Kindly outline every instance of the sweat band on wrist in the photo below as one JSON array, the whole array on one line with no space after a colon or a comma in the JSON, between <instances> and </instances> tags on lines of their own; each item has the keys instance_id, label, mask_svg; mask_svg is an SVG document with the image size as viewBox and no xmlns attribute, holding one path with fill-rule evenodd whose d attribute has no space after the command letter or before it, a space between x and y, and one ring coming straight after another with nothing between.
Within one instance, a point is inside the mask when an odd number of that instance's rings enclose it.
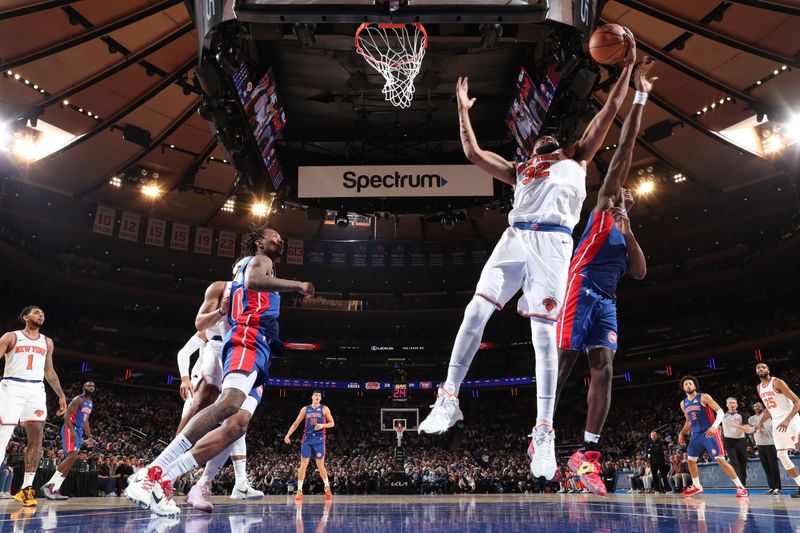
<instances>
[{"instance_id":1,"label":"sweat band on wrist","mask_svg":"<svg viewBox=\"0 0 800 533\"><path fill-rule=\"evenodd\" d=\"M644 105L645 105L646 102L648 98L648 93L646 92L636 91L634 97L633 104Z\"/></svg>"}]
</instances>

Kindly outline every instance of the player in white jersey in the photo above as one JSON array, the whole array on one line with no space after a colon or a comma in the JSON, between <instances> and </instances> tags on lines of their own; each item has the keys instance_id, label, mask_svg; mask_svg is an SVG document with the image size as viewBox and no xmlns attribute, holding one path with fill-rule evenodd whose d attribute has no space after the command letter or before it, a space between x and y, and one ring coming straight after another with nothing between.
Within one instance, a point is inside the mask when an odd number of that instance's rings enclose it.
<instances>
[{"instance_id":1,"label":"player in white jersey","mask_svg":"<svg viewBox=\"0 0 800 533\"><path fill-rule=\"evenodd\" d=\"M771 376L768 365L764 362L756 364L756 373L761 382L757 385L757 391L766 409L766 415L762 417L755 431L760 431L765 421L769 419L773 419L773 428L772 433L778 458L789 475L799 487L795 492L791 494L792 498L800 498L800 475L789 456L789 450L796 450L800 439L800 399L783 380Z\"/></svg>"},{"instance_id":2,"label":"player in white jersey","mask_svg":"<svg viewBox=\"0 0 800 533\"><path fill-rule=\"evenodd\" d=\"M462 146L468 159L494 178L514 187L514 208L509 214L509 224L484 267L473 298L467 307L451 355L447 378L429 415L419 426L420 432L441 433L463 418L457 400L459 389L481 341L484 328L494 310L499 309L521 288L524 294L516 307L520 315L529 318L536 363L537 415L529 451L532 475L552 479L556 471L552 424L558 368L556 324L566 289L567 273L573 247L572 230L578 221L585 196L586 166L599 149L626 95L636 55L634 38L629 32L624 36L629 45L624 67L603 108L592 120L579 140L569 147L561 148L557 138L542 135L534 145L532 158L519 164L480 148L470 123L469 112L476 99L468 96L468 78L458 78L457 96Z\"/></svg>"},{"instance_id":3,"label":"player in white jersey","mask_svg":"<svg viewBox=\"0 0 800 533\"><path fill-rule=\"evenodd\" d=\"M197 331L184 345L177 353L177 361L181 382L179 391L181 398L185 401L177 433L185 426L194 414L207 405L211 404L216 398L215 391L218 395L218 389L208 386L209 380L205 379L203 371L204 349L207 344L206 331ZM200 351L194 365L189 369L192 354Z\"/></svg>"},{"instance_id":4,"label":"player in white jersey","mask_svg":"<svg viewBox=\"0 0 800 533\"><path fill-rule=\"evenodd\" d=\"M47 381L59 398L59 409L55 415L61 416L66 409L66 400L52 362L54 346L52 340L39 332L46 319L43 310L36 306L27 306L20 313L19 318L25 325L25 329L6 333L0 338L0 357L5 356L5 369L0 388L0 453L5 454L7 446L18 423L22 423L26 432L27 443L25 457L25 471L21 489L13 498L27 507L37 505L33 483L40 458L43 435L43 427L47 417L46 396L43 380Z\"/></svg>"}]
</instances>

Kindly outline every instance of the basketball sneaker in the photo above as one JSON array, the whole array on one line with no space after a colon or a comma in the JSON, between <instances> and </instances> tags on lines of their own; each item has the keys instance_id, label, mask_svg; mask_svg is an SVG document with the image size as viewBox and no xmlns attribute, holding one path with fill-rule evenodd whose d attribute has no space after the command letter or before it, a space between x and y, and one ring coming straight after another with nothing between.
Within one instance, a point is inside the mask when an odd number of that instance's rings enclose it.
<instances>
[{"instance_id":1,"label":"basketball sneaker","mask_svg":"<svg viewBox=\"0 0 800 533\"><path fill-rule=\"evenodd\" d=\"M42 492L47 499L52 500L66 500L70 498L61 494L60 490L53 490L54 486L51 482L41 487Z\"/></svg>"},{"instance_id":2,"label":"basketball sneaker","mask_svg":"<svg viewBox=\"0 0 800 533\"><path fill-rule=\"evenodd\" d=\"M800 486L795 492L791 493L791 498L800 498Z\"/></svg>"},{"instance_id":3,"label":"basketball sneaker","mask_svg":"<svg viewBox=\"0 0 800 533\"><path fill-rule=\"evenodd\" d=\"M149 508L151 499L151 494L156 483L161 479L162 473L162 469L156 466L140 468L132 477L131 475L128 480L128 486L125 490L125 496L132 502L137 504L140 508L145 509Z\"/></svg>"},{"instance_id":4,"label":"basketball sneaker","mask_svg":"<svg viewBox=\"0 0 800 533\"><path fill-rule=\"evenodd\" d=\"M331 501L332 499L332 492L330 486L325 486L324 488L325 500L327 501Z\"/></svg>"},{"instance_id":5,"label":"basketball sneaker","mask_svg":"<svg viewBox=\"0 0 800 533\"><path fill-rule=\"evenodd\" d=\"M195 509L209 513L213 511L213 504L210 499L211 497L211 487L210 482L206 483L201 483L199 482L192 487L187 495L186 502L190 504Z\"/></svg>"},{"instance_id":6,"label":"basketball sneaker","mask_svg":"<svg viewBox=\"0 0 800 533\"><path fill-rule=\"evenodd\" d=\"M448 392L444 389L440 387L437 393L437 398L434 404L430 406L432 410L426 418L419 426L419 431L424 433L435 434L443 434L458 422L463 420L463 415L460 409L457 396Z\"/></svg>"},{"instance_id":7,"label":"basketball sneaker","mask_svg":"<svg viewBox=\"0 0 800 533\"><path fill-rule=\"evenodd\" d=\"M241 500L245 499L250 500L258 500L264 497L264 493L256 489L249 485L249 481L245 483L238 484L233 487L230 498L236 500Z\"/></svg>"},{"instance_id":8,"label":"basketball sneaker","mask_svg":"<svg viewBox=\"0 0 800 533\"><path fill-rule=\"evenodd\" d=\"M542 423L534 427L530 435L531 439L527 452L530 462L530 470L534 478L543 477L547 480L552 480L556 474L557 468L554 447L554 432L551 425L546 423Z\"/></svg>"},{"instance_id":9,"label":"basketball sneaker","mask_svg":"<svg viewBox=\"0 0 800 533\"><path fill-rule=\"evenodd\" d=\"M602 470L598 461L601 457L600 452L594 451L587 451L577 450L570 458L568 464L570 468L579 478L585 487L595 494L602 496L607 495L607 490L601 476Z\"/></svg>"},{"instance_id":10,"label":"basketball sneaker","mask_svg":"<svg viewBox=\"0 0 800 533\"><path fill-rule=\"evenodd\" d=\"M703 491L704 491L702 487L698 487L694 485L692 485L685 490L681 493L685 496L690 496L703 493Z\"/></svg>"},{"instance_id":11,"label":"basketball sneaker","mask_svg":"<svg viewBox=\"0 0 800 533\"><path fill-rule=\"evenodd\" d=\"M303 494L302 490L297 490L295 497L295 501L300 502L301 502L303 498Z\"/></svg>"},{"instance_id":12,"label":"basketball sneaker","mask_svg":"<svg viewBox=\"0 0 800 533\"><path fill-rule=\"evenodd\" d=\"M20 503L25 507L37 506L38 502L35 498L35 489L31 486L20 489L13 498Z\"/></svg>"},{"instance_id":13,"label":"basketball sneaker","mask_svg":"<svg viewBox=\"0 0 800 533\"><path fill-rule=\"evenodd\" d=\"M170 480L161 480L153 484L149 508L152 513L162 517L178 517L181 511L175 503L173 497L175 491Z\"/></svg>"},{"instance_id":14,"label":"basketball sneaker","mask_svg":"<svg viewBox=\"0 0 800 533\"><path fill-rule=\"evenodd\" d=\"M749 496L747 489L745 487L741 487L736 489L736 498L748 498Z\"/></svg>"}]
</instances>

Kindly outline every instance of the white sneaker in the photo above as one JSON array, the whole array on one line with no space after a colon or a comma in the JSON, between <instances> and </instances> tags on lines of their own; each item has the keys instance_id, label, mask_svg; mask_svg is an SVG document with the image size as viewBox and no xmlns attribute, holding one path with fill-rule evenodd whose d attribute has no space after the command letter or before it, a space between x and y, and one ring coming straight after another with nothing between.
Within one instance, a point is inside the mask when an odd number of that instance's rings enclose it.
<instances>
[{"instance_id":1,"label":"white sneaker","mask_svg":"<svg viewBox=\"0 0 800 533\"><path fill-rule=\"evenodd\" d=\"M229 499L237 500L241 500L245 499L250 500L257 500L264 497L264 492L258 490L247 484L238 484L234 486Z\"/></svg>"},{"instance_id":2,"label":"white sneaker","mask_svg":"<svg viewBox=\"0 0 800 533\"><path fill-rule=\"evenodd\" d=\"M554 447L554 432L552 428L549 424L543 423L535 427L531 435L529 435L532 439L528 448L528 455L530 459L530 465L531 473L534 478L543 477L548 480L553 480L557 469Z\"/></svg>"},{"instance_id":3,"label":"white sneaker","mask_svg":"<svg viewBox=\"0 0 800 533\"><path fill-rule=\"evenodd\" d=\"M161 517L178 517L181 511L175 503L173 499L174 491L170 480L154 483L149 504L149 508L152 513Z\"/></svg>"},{"instance_id":4,"label":"white sneaker","mask_svg":"<svg viewBox=\"0 0 800 533\"><path fill-rule=\"evenodd\" d=\"M151 494L154 486L160 479L162 474L162 470L159 466L154 466L149 468L140 468L134 475L129 477L128 481L128 485L124 493L128 499L143 509L149 508L151 499Z\"/></svg>"},{"instance_id":5,"label":"white sneaker","mask_svg":"<svg viewBox=\"0 0 800 533\"><path fill-rule=\"evenodd\" d=\"M431 406L432 410L423 422L419 426L419 431L424 433L435 434L442 434L464 418L459 406L458 397L439 387L436 402Z\"/></svg>"}]
</instances>

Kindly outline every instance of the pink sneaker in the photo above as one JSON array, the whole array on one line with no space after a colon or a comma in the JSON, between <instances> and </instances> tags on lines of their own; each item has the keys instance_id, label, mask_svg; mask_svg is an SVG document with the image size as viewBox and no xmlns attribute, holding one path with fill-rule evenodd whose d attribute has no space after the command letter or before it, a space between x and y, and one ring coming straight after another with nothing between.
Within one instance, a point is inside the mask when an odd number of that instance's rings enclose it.
<instances>
[{"instance_id":1,"label":"pink sneaker","mask_svg":"<svg viewBox=\"0 0 800 533\"><path fill-rule=\"evenodd\" d=\"M210 513L213 511L213 505L210 499L211 495L211 488L210 483L201 483L199 482L192 487L187 495L187 502L194 508L198 510Z\"/></svg>"},{"instance_id":2,"label":"pink sneaker","mask_svg":"<svg viewBox=\"0 0 800 533\"><path fill-rule=\"evenodd\" d=\"M589 451L583 452L579 449L571 457L568 463L570 468L575 474L579 476L581 482L592 492L597 495L604 496L608 493L601 476L602 470L598 461L602 457L600 452L594 451Z\"/></svg>"},{"instance_id":3,"label":"pink sneaker","mask_svg":"<svg viewBox=\"0 0 800 533\"><path fill-rule=\"evenodd\" d=\"M748 498L749 496L747 489L743 487L739 488L737 488L736 497L737 498Z\"/></svg>"}]
</instances>

